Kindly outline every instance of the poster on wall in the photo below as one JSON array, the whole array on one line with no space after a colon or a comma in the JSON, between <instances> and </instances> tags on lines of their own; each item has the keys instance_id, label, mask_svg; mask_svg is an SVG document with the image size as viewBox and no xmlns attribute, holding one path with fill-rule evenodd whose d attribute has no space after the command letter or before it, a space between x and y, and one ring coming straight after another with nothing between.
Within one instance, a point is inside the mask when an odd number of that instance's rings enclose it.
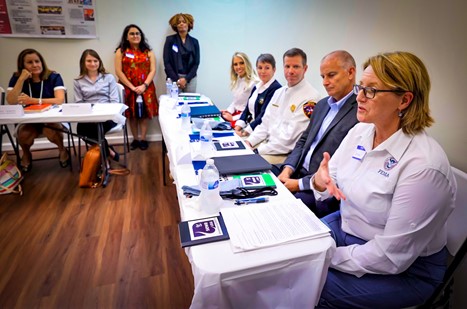
<instances>
[{"instance_id":1,"label":"poster on wall","mask_svg":"<svg viewBox=\"0 0 467 309\"><path fill-rule=\"evenodd\" d=\"M0 37L27 37L60 38L97 38L96 27L95 0L0 0Z\"/></svg>"}]
</instances>

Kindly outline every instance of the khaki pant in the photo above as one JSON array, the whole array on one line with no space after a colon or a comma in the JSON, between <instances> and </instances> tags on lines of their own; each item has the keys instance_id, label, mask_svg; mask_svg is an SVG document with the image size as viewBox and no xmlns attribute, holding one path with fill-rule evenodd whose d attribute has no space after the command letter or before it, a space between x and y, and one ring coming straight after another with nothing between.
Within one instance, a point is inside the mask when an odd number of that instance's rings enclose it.
<instances>
[{"instance_id":1,"label":"khaki pant","mask_svg":"<svg viewBox=\"0 0 467 309\"><path fill-rule=\"evenodd\" d=\"M262 157L267 161L272 164L280 164L284 162L287 157L287 155L277 155L261 154Z\"/></svg>"}]
</instances>

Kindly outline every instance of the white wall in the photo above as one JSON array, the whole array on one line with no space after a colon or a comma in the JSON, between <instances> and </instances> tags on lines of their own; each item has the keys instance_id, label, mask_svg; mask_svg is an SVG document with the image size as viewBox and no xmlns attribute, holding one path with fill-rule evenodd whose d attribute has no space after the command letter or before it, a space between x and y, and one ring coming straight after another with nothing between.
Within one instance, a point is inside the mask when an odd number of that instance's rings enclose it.
<instances>
[{"instance_id":1,"label":"white wall","mask_svg":"<svg viewBox=\"0 0 467 309\"><path fill-rule=\"evenodd\" d=\"M113 53L124 27L130 23L137 23L146 34L158 60L156 82L159 95L165 90L162 60L162 49L166 35L173 33L167 22L174 13L187 12L195 16L195 27L191 34L200 40L201 48L201 61L198 80L198 91L207 94L221 107L226 107L230 99L229 86L229 68L231 56L236 50L246 52L253 62L260 53L267 52L274 54L278 63L277 77L283 83L281 64L283 52L292 47L301 47L308 55L309 70L306 78L325 96L319 75L319 62L322 56L335 49L346 49L354 55L359 67L366 58L379 52L398 50L412 51L423 59L429 70L432 80L431 109L436 122L429 132L443 146L452 164L462 170L467 171L466 153L467 141L466 126L467 104L465 98L467 63L467 6L465 0L382 0L378 1L362 0L153 0L95 0L97 7L98 38L89 40L59 39L0 38L1 55L0 60L0 86L6 87L16 64L16 57L22 49L32 47L43 53L49 66L61 73L68 88L72 88L72 81L79 73L79 58L83 49L92 48L99 52L108 70L113 71ZM155 118L151 131L153 138L158 138L160 132ZM463 306L467 306L464 294L456 294ZM465 278L465 267L459 274ZM70 90L70 98L74 97ZM464 289L456 287L457 291Z\"/></svg>"},{"instance_id":2,"label":"white wall","mask_svg":"<svg viewBox=\"0 0 467 309\"><path fill-rule=\"evenodd\" d=\"M325 96L319 74L319 62L322 56L335 49L346 49L354 55L360 68L366 58L378 52L398 50L412 51L425 61L432 78L431 109L436 122L429 131L440 143L448 154L451 164L463 170L467 170L466 153L467 137L464 117L467 113L464 92L467 68L467 45L464 32L467 27L467 6L463 0L451 0L440 2L436 0L382 0L378 1L360 0L236 0L174 0L170 1L156 0L95 0L97 5L98 38L85 40L65 39L0 38L2 54L0 58L0 84L5 88L15 68L16 57L21 50L28 47L36 48L43 53L49 66L61 73L68 88L72 88L72 79L78 75L80 53L87 48L95 48L100 54L108 70L114 72L113 53L124 27L130 23L137 23L142 28L155 52L158 62L156 80L159 95L164 91L164 76L162 58L162 49L166 35L172 33L167 20L176 12L190 12L195 18L195 27L191 34L200 40L201 48L201 64L199 69L198 91L209 95L218 106L226 107L230 100L229 85L229 68L231 56L236 50L246 52L253 62L260 53L267 52L274 54L278 63L277 78L284 83L281 65L283 52L292 47L301 47L308 55L309 70L306 78ZM156 119L152 122L151 133L155 136L160 133ZM70 98L74 97L70 90Z\"/></svg>"}]
</instances>

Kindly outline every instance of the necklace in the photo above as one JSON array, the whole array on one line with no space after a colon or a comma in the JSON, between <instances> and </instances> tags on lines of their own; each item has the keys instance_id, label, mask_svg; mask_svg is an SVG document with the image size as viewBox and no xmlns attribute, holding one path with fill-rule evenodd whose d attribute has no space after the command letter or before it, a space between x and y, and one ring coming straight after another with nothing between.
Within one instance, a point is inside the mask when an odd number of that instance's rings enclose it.
<instances>
[{"instance_id":1,"label":"necklace","mask_svg":"<svg viewBox=\"0 0 467 309\"><path fill-rule=\"evenodd\" d=\"M42 100L43 88L43 79L41 82L40 96L39 99L39 104L42 104ZM29 95L32 99L33 96L32 95L31 84L29 80L28 84L29 88Z\"/></svg>"}]
</instances>

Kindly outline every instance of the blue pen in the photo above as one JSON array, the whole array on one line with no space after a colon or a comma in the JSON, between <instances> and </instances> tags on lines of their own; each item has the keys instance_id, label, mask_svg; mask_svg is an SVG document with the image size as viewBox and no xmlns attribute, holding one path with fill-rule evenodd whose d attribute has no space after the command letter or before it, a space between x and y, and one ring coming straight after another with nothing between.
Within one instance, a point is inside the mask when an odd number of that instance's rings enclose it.
<instances>
[{"instance_id":1,"label":"blue pen","mask_svg":"<svg viewBox=\"0 0 467 309\"><path fill-rule=\"evenodd\" d=\"M269 201L269 198L267 197L257 197L259 198L255 198L237 199L235 202L236 205L250 204L257 203L264 203Z\"/></svg>"}]
</instances>

